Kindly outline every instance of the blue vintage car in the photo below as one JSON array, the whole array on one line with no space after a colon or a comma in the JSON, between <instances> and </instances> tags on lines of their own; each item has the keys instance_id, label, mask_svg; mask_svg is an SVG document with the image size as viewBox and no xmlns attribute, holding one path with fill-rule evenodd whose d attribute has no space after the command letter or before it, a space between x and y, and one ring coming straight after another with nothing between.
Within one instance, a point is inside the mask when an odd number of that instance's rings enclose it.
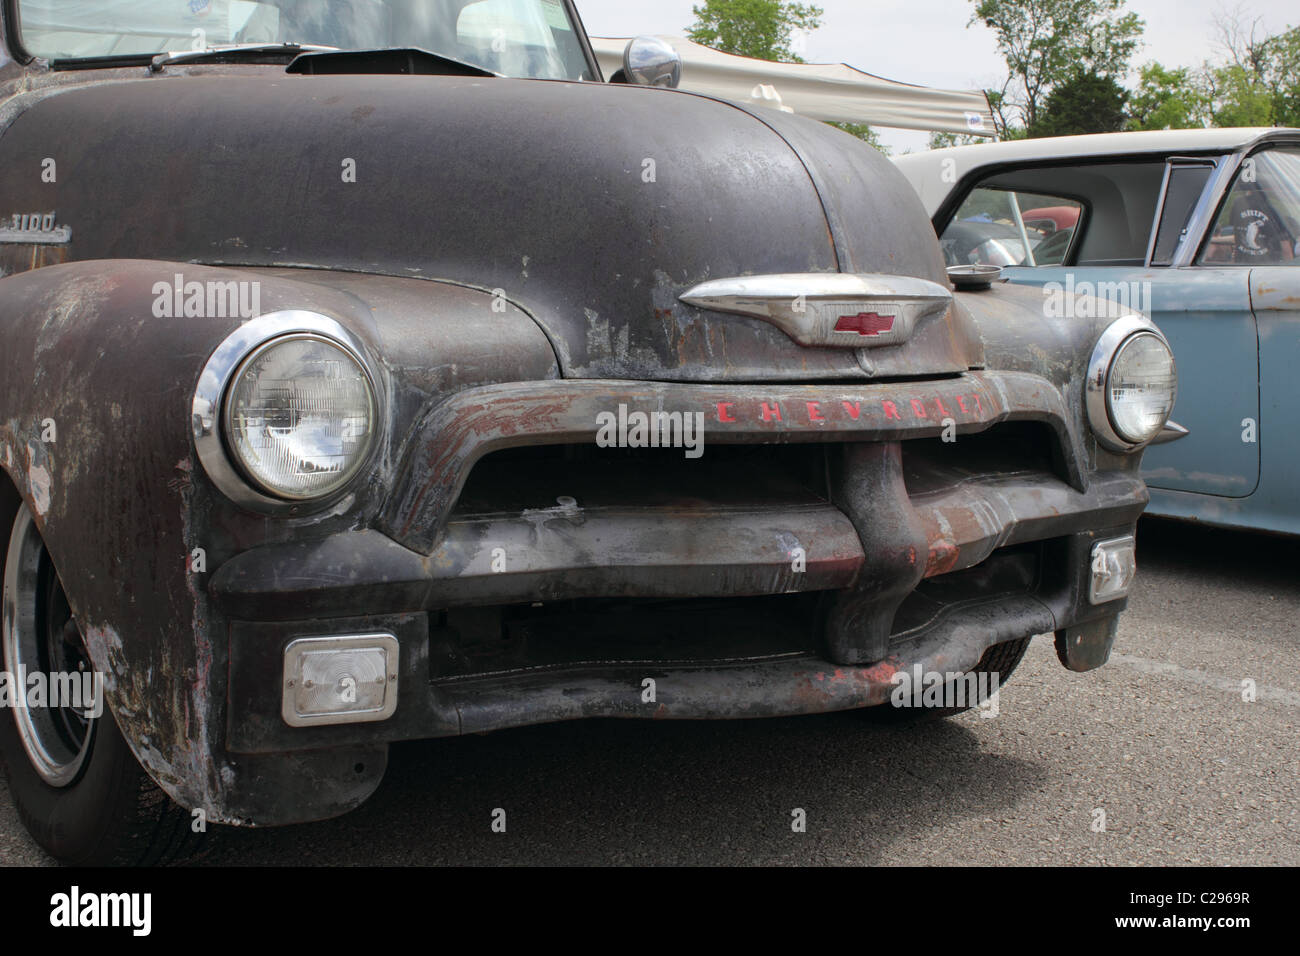
<instances>
[{"instance_id":1,"label":"blue vintage car","mask_svg":"<svg viewBox=\"0 0 1300 956\"><path fill-rule=\"evenodd\" d=\"M1075 293L1098 295L1119 314L1130 308L1153 317L1173 346L1178 368L1179 393L1172 423L1145 456L1143 474L1152 492L1149 513L1227 526L1300 534L1300 441L1294 409L1300 397L1300 130L1254 128L1090 135L959 147L900 157L897 164L919 193L938 233L948 266L1001 266L1004 280L1042 287L1045 313L1059 316L1096 303Z\"/></svg>"}]
</instances>

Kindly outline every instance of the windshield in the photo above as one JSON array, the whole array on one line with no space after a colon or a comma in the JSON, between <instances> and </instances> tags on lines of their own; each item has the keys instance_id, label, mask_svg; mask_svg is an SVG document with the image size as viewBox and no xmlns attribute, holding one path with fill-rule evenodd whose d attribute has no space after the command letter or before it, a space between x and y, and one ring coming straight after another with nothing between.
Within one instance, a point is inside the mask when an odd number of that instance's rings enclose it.
<instances>
[{"instance_id":1,"label":"windshield","mask_svg":"<svg viewBox=\"0 0 1300 956\"><path fill-rule=\"evenodd\" d=\"M562 0L19 0L22 45L34 56L59 60L143 55L194 50L220 44L290 42L359 50L415 47L508 76L553 79L593 79L570 16Z\"/></svg>"}]
</instances>

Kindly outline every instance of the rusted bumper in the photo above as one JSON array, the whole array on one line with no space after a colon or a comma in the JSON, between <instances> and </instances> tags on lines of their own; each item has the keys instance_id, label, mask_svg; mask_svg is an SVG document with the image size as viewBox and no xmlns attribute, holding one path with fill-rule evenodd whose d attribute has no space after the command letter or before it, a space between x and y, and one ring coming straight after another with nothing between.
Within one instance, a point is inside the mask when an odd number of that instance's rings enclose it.
<instances>
[{"instance_id":1,"label":"rusted bumper","mask_svg":"<svg viewBox=\"0 0 1300 956\"><path fill-rule=\"evenodd\" d=\"M739 597L853 589L869 561L851 520L838 508L826 502L784 510L726 512L702 506L666 514L655 509L606 511L561 507L528 515L452 520L432 555L422 555L373 530L342 533L316 542L255 548L226 563L214 577L211 590L220 609L233 620L275 622L609 597L672 598ZM926 536L920 573L928 579L979 565L997 550L1019 544L1129 526L1141 510L1145 491L1139 478L1118 473L1091 482L1088 492L1077 492L1058 479L1042 476L973 481L907 502ZM500 570L494 569L493 554L499 549L511 557ZM793 570L798 549L804 551L803 571Z\"/></svg>"}]
</instances>

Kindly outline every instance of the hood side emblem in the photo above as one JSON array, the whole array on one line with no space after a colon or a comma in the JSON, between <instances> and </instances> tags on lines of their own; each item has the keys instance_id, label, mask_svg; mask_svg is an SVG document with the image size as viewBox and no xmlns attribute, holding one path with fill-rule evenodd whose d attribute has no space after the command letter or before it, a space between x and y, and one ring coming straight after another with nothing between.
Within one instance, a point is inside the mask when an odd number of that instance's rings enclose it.
<instances>
[{"instance_id":1,"label":"hood side emblem","mask_svg":"<svg viewBox=\"0 0 1300 956\"><path fill-rule=\"evenodd\" d=\"M46 213L14 214L6 219L0 219L0 243L35 244L61 244L69 242L71 237L71 227L57 225L57 215L53 212Z\"/></svg>"},{"instance_id":2,"label":"hood side emblem","mask_svg":"<svg viewBox=\"0 0 1300 956\"><path fill-rule=\"evenodd\" d=\"M753 317L777 326L799 344L810 347L871 348L899 345L909 341L918 323L927 318L944 314L952 303L952 295L948 288L927 280L909 277L868 274L812 273L738 277L708 281L681 295L681 301L698 308Z\"/></svg>"}]
</instances>

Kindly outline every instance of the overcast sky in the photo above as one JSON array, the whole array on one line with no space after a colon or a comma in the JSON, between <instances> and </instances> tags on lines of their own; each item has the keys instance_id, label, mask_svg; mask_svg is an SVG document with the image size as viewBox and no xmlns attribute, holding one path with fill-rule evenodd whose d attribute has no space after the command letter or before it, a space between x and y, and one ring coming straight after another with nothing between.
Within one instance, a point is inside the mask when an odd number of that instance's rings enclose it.
<instances>
[{"instance_id":1,"label":"overcast sky","mask_svg":"<svg viewBox=\"0 0 1300 956\"><path fill-rule=\"evenodd\" d=\"M899 81L943 88L980 88L997 86L1006 72L991 32L980 25L966 28L973 5L969 0L815 0L825 11L822 28L806 39L801 55L810 62L845 62L861 70ZM1146 20L1145 43L1134 63L1157 60L1168 65L1192 65L1214 56L1213 20L1217 12L1239 8L1249 18L1259 17L1270 33L1300 24L1300 5L1291 0L1131 0L1127 7ZM576 0L591 36L631 36L641 33L682 35L693 20L693 0ZM925 148L926 133L881 130L886 144L895 151Z\"/></svg>"}]
</instances>

